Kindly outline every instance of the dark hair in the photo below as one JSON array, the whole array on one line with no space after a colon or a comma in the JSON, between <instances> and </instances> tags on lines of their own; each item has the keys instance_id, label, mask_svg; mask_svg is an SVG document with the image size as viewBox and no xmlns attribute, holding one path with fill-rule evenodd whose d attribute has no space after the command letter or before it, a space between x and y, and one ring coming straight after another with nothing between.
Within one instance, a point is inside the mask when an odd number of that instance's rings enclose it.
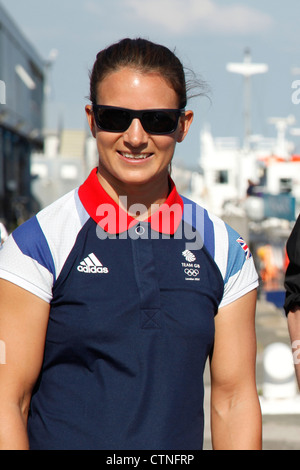
<instances>
[{"instance_id":1,"label":"dark hair","mask_svg":"<svg viewBox=\"0 0 300 470\"><path fill-rule=\"evenodd\" d=\"M92 103L96 104L97 100L97 86L107 75L124 67L131 67L145 73L156 71L170 84L179 97L179 108L185 108L187 101L187 89L193 88L186 84L185 72L181 62L174 53L166 47L141 38L133 39L126 38L118 42L99 52L90 75L90 99ZM198 80L197 85L203 88L204 83Z\"/></svg>"}]
</instances>

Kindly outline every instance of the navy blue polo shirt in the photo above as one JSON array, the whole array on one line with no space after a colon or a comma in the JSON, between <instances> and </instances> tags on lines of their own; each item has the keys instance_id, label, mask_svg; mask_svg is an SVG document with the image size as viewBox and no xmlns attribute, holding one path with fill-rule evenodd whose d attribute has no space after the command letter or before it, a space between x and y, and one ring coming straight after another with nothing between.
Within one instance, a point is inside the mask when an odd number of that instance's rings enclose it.
<instances>
[{"instance_id":1,"label":"navy blue polo shirt","mask_svg":"<svg viewBox=\"0 0 300 470\"><path fill-rule=\"evenodd\" d=\"M95 168L83 185L52 204L20 227L10 236L0 251L0 276L18 285L50 303L50 313L42 369L32 396L28 424L28 430L31 449L180 450L201 449L203 441L203 371L214 342L214 318L219 308L237 299L257 286L257 277L250 251L242 238L223 222L189 200L180 196L173 182L168 200L144 222L140 222L119 208L105 192L99 183Z\"/></svg>"}]
</instances>

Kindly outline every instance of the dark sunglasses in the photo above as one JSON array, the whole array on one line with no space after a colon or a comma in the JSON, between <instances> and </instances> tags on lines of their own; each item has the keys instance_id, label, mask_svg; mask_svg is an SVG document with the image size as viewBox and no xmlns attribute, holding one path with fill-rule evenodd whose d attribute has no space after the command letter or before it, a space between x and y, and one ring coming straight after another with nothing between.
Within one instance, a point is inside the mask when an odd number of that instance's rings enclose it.
<instances>
[{"instance_id":1,"label":"dark sunglasses","mask_svg":"<svg viewBox=\"0 0 300 470\"><path fill-rule=\"evenodd\" d=\"M160 109L138 110L133 110L124 108L92 104L93 110L96 123L99 129L109 132L125 132L129 127L133 119L138 118L140 121L145 131L150 134L161 135L171 134L175 131L178 125L179 117L184 114L184 109Z\"/></svg>"}]
</instances>

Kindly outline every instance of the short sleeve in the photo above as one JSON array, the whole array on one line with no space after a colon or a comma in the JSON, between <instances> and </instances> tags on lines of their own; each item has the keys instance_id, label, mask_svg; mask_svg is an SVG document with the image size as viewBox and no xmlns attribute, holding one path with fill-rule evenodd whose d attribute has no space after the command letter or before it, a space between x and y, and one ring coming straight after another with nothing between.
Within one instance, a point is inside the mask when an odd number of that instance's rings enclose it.
<instances>
[{"instance_id":1,"label":"short sleeve","mask_svg":"<svg viewBox=\"0 0 300 470\"><path fill-rule=\"evenodd\" d=\"M226 225L228 236L228 248L226 272L224 279L224 294L220 306L220 308L238 299L258 287L258 276L250 249L245 240L234 230L230 227Z\"/></svg>"},{"instance_id":2,"label":"short sleeve","mask_svg":"<svg viewBox=\"0 0 300 470\"><path fill-rule=\"evenodd\" d=\"M48 302L52 300L52 291L54 276L54 266L51 253L41 229L35 217L34 217L19 227L12 233L1 247L0 252L0 278L7 280L21 287Z\"/></svg>"},{"instance_id":3,"label":"short sleeve","mask_svg":"<svg viewBox=\"0 0 300 470\"><path fill-rule=\"evenodd\" d=\"M0 252L0 278L5 279L27 290L49 303L52 299L53 287L75 243L79 232L90 217L80 202L77 189L67 194L42 210L35 216L25 222L13 232L1 247Z\"/></svg>"}]
</instances>

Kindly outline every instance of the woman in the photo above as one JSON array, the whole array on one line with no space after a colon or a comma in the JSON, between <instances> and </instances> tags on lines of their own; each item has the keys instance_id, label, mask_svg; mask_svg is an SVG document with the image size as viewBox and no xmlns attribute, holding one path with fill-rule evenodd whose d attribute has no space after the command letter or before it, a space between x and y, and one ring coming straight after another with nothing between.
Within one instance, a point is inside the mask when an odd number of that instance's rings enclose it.
<instances>
[{"instance_id":1,"label":"woman","mask_svg":"<svg viewBox=\"0 0 300 470\"><path fill-rule=\"evenodd\" d=\"M286 293L284 307L287 317L289 333L292 345L295 370L299 389L300 387L300 362L299 358L300 320L300 215L299 215L287 241L286 247L288 260L288 264L285 275L285 280L284 284Z\"/></svg>"},{"instance_id":2,"label":"woman","mask_svg":"<svg viewBox=\"0 0 300 470\"><path fill-rule=\"evenodd\" d=\"M255 383L255 362L256 348L254 323L257 277L251 256L240 237L231 229L192 202L179 196L168 172L177 142L185 140L194 115L186 109L186 86L183 68L176 56L166 48L142 39L125 39L99 53L91 75L91 104L86 106L87 119L99 151L99 164L83 184L16 230L5 244L1 254L0 317L1 338L6 344L6 364L0 369L0 439L3 448L64 449L201 449L203 438L203 372L207 358L211 354L212 400L212 435L214 449L259 449L261 444L261 418Z\"/></svg>"}]
</instances>

